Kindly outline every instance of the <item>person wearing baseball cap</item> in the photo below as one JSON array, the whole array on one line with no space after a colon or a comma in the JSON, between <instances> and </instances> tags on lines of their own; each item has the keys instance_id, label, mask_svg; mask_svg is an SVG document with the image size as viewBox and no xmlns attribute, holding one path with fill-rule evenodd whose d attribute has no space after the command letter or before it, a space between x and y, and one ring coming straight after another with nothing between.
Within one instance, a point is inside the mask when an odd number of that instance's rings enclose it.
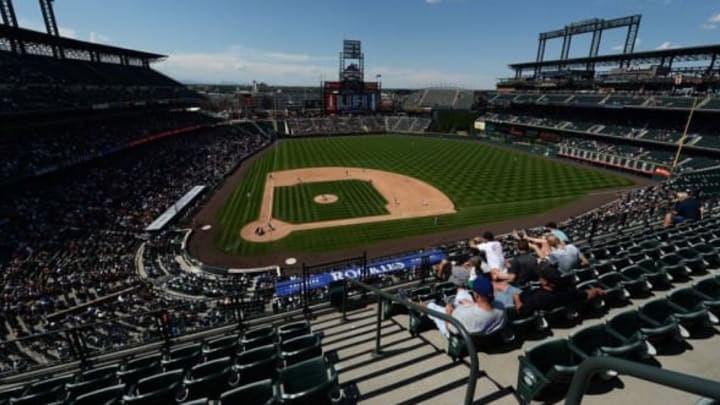
<instances>
[{"instance_id":1,"label":"person wearing baseball cap","mask_svg":"<svg viewBox=\"0 0 720 405\"><path fill-rule=\"evenodd\" d=\"M435 303L426 304L428 308L439 312L444 312L460 321L469 333L479 333L490 334L500 329L505 324L505 315L504 311L493 306L493 302L494 296L492 283L488 277L484 276L479 276L472 281L470 293L473 301L463 300L459 300L457 307L450 303L443 307ZM443 336L448 337L450 333L455 333L457 332L453 326L441 319L430 316Z\"/></svg>"}]
</instances>

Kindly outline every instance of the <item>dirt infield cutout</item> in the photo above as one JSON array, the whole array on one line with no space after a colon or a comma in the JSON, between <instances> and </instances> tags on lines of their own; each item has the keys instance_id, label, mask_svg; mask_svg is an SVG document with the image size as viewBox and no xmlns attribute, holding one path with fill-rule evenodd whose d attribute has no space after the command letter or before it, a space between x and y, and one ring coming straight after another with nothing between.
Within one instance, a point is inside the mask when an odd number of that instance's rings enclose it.
<instances>
[{"instance_id":1,"label":"dirt infield cutout","mask_svg":"<svg viewBox=\"0 0 720 405\"><path fill-rule=\"evenodd\" d=\"M448 214L456 213L453 202L441 191L427 183L412 177L385 171L352 167L315 167L268 173L264 188L260 213L258 220L246 224L240 231L242 239L254 242L271 242L284 238L293 231L329 228L339 226ZM354 179L368 181L389 202L385 207L390 214L297 224L290 224L271 217L275 187L289 186L304 183L345 180ZM328 201L318 201L319 195L315 197L315 203L328 203L331 195L327 195Z\"/></svg>"}]
</instances>

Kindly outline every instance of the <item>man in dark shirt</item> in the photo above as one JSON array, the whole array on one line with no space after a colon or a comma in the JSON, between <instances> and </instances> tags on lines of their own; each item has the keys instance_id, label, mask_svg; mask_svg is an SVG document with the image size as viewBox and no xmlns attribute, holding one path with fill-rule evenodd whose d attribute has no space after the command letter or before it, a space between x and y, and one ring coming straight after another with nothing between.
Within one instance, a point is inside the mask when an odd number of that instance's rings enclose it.
<instances>
[{"instance_id":1,"label":"man in dark shirt","mask_svg":"<svg viewBox=\"0 0 720 405\"><path fill-rule=\"evenodd\" d=\"M509 263L509 267L506 273L494 271L492 275L494 281L506 281L515 286L521 287L527 285L529 282L538 280L538 264L537 259L530 251L528 240L523 239L517 240L517 247L520 254L511 259Z\"/></svg>"},{"instance_id":2,"label":"man in dark shirt","mask_svg":"<svg viewBox=\"0 0 720 405\"><path fill-rule=\"evenodd\" d=\"M604 294L604 290L597 288L592 288L584 290L577 290L574 286L564 285L563 280L559 271L556 267L548 263L544 263L539 270L540 287L532 290L526 290L519 294L513 294L514 305L519 314L523 316L528 316L539 310L548 310L569 304L576 301L589 300Z\"/></svg>"},{"instance_id":3,"label":"man in dark shirt","mask_svg":"<svg viewBox=\"0 0 720 405\"><path fill-rule=\"evenodd\" d=\"M689 194L685 192L678 192L676 195L676 200L672 212L667 214L663 223L668 226L688 221L696 221L702 219L702 207L699 201L695 198L690 198Z\"/></svg>"}]
</instances>

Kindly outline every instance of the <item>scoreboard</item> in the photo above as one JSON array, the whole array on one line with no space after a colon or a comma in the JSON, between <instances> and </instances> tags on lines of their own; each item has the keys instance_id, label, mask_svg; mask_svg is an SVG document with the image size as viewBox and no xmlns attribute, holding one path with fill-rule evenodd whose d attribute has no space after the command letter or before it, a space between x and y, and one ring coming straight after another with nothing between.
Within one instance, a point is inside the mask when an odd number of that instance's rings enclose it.
<instances>
[{"instance_id":1,"label":"scoreboard","mask_svg":"<svg viewBox=\"0 0 720 405\"><path fill-rule=\"evenodd\" d=\"M337 81L339 82L324 82L323 95L325 114L369 114L377 111L380 100L379 88L376 82Z\"/></svg>"}]
</instances>

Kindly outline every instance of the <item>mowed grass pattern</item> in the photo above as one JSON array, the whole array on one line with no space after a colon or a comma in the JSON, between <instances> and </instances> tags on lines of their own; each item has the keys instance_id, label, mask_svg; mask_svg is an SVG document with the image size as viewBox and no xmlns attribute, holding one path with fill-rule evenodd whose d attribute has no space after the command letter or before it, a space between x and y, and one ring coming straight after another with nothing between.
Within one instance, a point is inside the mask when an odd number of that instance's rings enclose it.
<instances>
[{"instance_id":1,"label":"mowed grass pattern","mask_svg":"<svg viewBox=\"0 0 720 405\"><path fill-rule=\"evenodd\" d=\"M368 181L358 180L303 183L292 186L275 187L274 191L273 204L273 217L295 224L389 214L385 207L387 202L373 186ZM324 194L334 194L339 198L336 202L328 204L322 204L314 202L315 197Z\"/></svg>"},{"instance_id":2,"label":"mowed grass pattern","mask_svg":"<svg viewBox=\"0 0 720 405\"><path fill-rule=\"evenodd\" d=\"M576 200L594 190L633 185L631 180L598 171L568 165L556 160L541 158L468 140L453 140L394 135L376 136L337 137L283 141L256 162L220 211L217 220L222 229L216 241L219 248L233 254L254 255L278 252L317 252L361 246L369 243L461 228L538 214ZM362 167L399 173L417 178L433 185L452 199L459 212L441 217L440 225L433 225L433 218L418 218L296 232L281 240L271 243L254 243L243 240L239 233L242 226L258 217L266 173L274 171L317 166L339 166Z\"/></svg>"}]
</instances>

